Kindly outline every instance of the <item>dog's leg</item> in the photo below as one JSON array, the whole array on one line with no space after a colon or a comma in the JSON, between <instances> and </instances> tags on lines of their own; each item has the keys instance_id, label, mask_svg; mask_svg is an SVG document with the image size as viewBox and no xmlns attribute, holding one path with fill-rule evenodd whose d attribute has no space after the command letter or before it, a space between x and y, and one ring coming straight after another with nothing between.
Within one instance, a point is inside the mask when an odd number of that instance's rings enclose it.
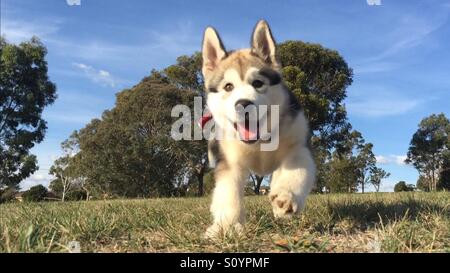
<instances>
[{"instance_id":1,"label":"dog's leg","mask_svg":"<svg viewBox=\"0 0 450 273\"><path fill-rule=\"evenodd\" d=\"M314 184L315 176L315 166L309 149L303 146L293 150L284 160L279 168L272 174L271 187L269 197L272 204L274 216L277 217L289 217L300 212L304 205L307 196L310 192Z\"/></svg>"},{"instance_id":2,"label":"dog's leg","mask_svg":"<svg viewBox=\"0 0 450 273\"><path fill-rule=\"evenodd\" d=\"M243 204L244 188L246 179L248 176L248 171L237 166L232 166L223 161L222 161L217 164L215 172L215 183L216 183L212 199L211 210L214 220L213 225L208 228L206 233L206 237L211 238L217 237L221 232L225 233L233 229L238 232L241 231L245 218Z\"/></svg>"}]
</instances>

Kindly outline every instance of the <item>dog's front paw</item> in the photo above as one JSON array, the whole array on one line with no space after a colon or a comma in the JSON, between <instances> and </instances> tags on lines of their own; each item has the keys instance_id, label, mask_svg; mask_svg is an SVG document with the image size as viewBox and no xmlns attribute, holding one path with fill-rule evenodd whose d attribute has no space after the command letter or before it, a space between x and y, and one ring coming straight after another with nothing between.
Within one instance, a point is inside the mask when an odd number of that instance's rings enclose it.
<instances>
[{"instance_id":1,"label":"dog's front paw","mask_svg":"<svg viewBox=\"0 0 450 273\"><path fill-rule=\"evenodd\" d=\"M232 234L241 235L243 231L243 227L241 223L236 223L232 225L226 225L224 226L217 223L215 223L209 227L208 228L205 233L204 236L205 239L216 239L222 237L220 236L224 236Z\"/></svg>"},{"instance_id":2,"label":"dog's front paw","mask_svg":"<svg viewBox=\"0 0 450 273\"><path fill-rule=\"evenodd\" d=\"M286 190L270 193L269 196L273 209L274 216L277 218L290 218L295 214L299 212L299 205L296 200L295 195L289 191Z\"/></svg>"},{"instance_id":3,"label":"dog's front paw","mask_svg":"<svg viewBox=\"0 0 450 273\"><path fill-rule=\"evenodd\" d=\"M207 239L214 239L218 237L219 237L220 234L222 229L221 226L215 223L214 224L207 228L206 233L205 231L204 238Z\"/></svg>"}]
</instances>

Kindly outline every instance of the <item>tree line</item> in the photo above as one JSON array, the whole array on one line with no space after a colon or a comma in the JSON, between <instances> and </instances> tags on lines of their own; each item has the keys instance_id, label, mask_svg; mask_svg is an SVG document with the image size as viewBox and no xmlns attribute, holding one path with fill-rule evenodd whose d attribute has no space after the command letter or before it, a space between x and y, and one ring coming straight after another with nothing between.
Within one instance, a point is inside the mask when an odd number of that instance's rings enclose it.
<instances>
[{"instance_id":1,"label":"tree line","mask_svg":"<svg viewBox=\"0 0 450 273\"><path fill-rule=\"evenodd\" d=\"M122 197L126 198L170 196L202 195L211 191L214 180L208 165L206 141L176 141L171 138L170 131L174 119L171 115L171 108L179 103L193 107L194 96L204 96L200 52L187 56L178 56L176 63L160 70L152 70L150 74L133 87L117 93L114 107L104 111L101 117L91 120L85 127L75 131L61 144L62 156L55 161L49 172L55 177L49 188L63 200ZM372 144L365 141L361 133L353 129L348 120L344 102L348 86L352 83L353 72L339 53L316 44L305 43L300 41L287 41L278 45L278 56L283 66L284 80L304 108L311 126L311 142L318 171L316 193L365 191L370 183L378 191L383 180L391 175L377 166ZM1 38L0 108L0 189L4 192L16 189L18 184L37 169L36 158L28 153L31 148L42 140L45 129L45 122L41 117L42 109L56 100L55 85L48 80L45 58L46 48L36 39L17 45L9 44ZM407 160L419 170L424 185L430 190L440 189L443 174L448 174L449 126L447 121L445 129L435 131L425 128L433 125L424 124L424 132L416 133L413 138ZM253 175L249 177L248 190L258 195L262 183L269 178ZM424 139L439 137L438 143L426 145ZM446 118L442 115L438 122L441 127ZM193 121L192 130L197 122ZM425 158L434 158L425 162Z\"/></svg>"},{"instance_id":2,"label":"tree line","mask_svg":"<svg viewBox=\"0 0 450 273\"><path fill-rule=\"evenodd\" d=\"M442 113L440 114L433 114L423 119L419 124L418 129L413 135L410 144L405 162L414 166L420 174L416 187L423 191L450 190L450 120Z\"/></svg>"}]
</instances>

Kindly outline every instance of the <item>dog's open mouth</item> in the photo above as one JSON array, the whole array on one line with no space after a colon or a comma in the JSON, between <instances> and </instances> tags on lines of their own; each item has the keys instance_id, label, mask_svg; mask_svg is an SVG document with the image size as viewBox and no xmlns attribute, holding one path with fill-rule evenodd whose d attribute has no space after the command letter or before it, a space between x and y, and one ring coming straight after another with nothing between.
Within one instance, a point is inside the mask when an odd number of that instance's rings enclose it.
<instances>
[{"instance_id":1,"label":"dog's open mouth","mask_svg":"<svg viewBox=\"0 0 450 273\"><path fill-rule=\"evenodd\" d=\"M259 121L255 120L250 120L247 114L246 114L244 120L240 121L234 123L234 127L238 133L241 141L245 143L250 144L257 142L259 138Z\"/></svg>"}]
</instances>

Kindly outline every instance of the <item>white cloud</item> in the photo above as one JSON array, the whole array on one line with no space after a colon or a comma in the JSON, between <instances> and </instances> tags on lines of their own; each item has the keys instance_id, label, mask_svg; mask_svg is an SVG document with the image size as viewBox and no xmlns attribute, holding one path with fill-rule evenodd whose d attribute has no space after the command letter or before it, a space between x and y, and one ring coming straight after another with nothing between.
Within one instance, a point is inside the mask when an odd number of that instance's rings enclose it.
<instances>
[{"instance_id":1,"label":"white cloud","mask_svg":"<svg viewBox=\"0 0 450 273\"><path fill-rule=\"evenodd\" d=\"M68 114L68 111L53 111L46 114L45 117L46 120L53 122L66 123L64 124L70 123L79 124L83 125L88 123L89 122L93 119L99 116L99 114L95 113L84 112L74 111L70 111L70 114Z\"/></svg>"},{"instance_id":2,"label":"white cloud","mask_svg":"<svg viewBox=\"0 0 450 273\"><path fill-rule=\"evenodd\" d=\"M404 114L429 101L434 99L430 97L422 98L411 96L406 97L399 92L388 87L380 85L373 85L371 86L354 86L349 89L348 101L346 104L346 108L350 115L355 115L365 117L374 118L398 115Z\"/></svg>"},{"instance_id":3,"label":"white cloud","mask_svg":"<svg viewBox=\"0 0 450 273\"><path fill-rule=\"evenodd\" d=\"M20 185L21 191L27 190L31 187L41 184L46 187L48 187L50 183L54 178L54 176L48 173L55 160L61 156L57 152L51 151L46 147L34 147L31 151L32 154L36 154L38 158L39 168L36 172L29 177L21 181Z\"/></svg>"},{"instance_id":4,"label":"white cloud","mask_svg":"<svg viewBox=\"0 0 450 273\"><path fill-rule=\"evenodd\" d=\"M373 62L358 64L354 67L354 70L355 74L375 73L380 72L384 72L394 70L400 67L400 63L390 62L386 62L380 61L382 62Z\"/></svg>"},{"instance_id":5,"label":"white cloud","mask_svg":"<svg viewBox=\"0 0 450 273\"><path fill-rule=\"evenodd\" d=\"M425 41L427 37L437 30L446 23L449 14L436 14L432 17L424 16L410 14L411 15L404 15L400 20L398 28L394 29L392 34L397 37L398 37L396 41L380 54L372 58L375 59L383 59L391 56L401 52L401 51L409 49L417 46L421 44Z\"/></svg>"},{"instance_id":6,"label":"white cloud","mask_svg":"<svg viewBox=\"0 0 450 273\"><path fill-rule=\"evenodd\" d=\"M18 43L29 40L31 37L36 36L40 38L50 50L51 53L66 56L68 55L90 60L99 59L114 59L121 58L121 54L126 52L135 53L131 47L97 41L93 40L89 41L74 41L60 36L60 30L62 29L64 21L58 18L46 18L34 19L31 21L21 19L21 13L7 12L1 16L1 35L6 37L7 41L14 43Z\"/></svg>"},{"instance_id":7,"label":"white cloud","mask_svg":"<svg viewBox=\"0 0 450 273\"><path fill-rule=\"evenodd\" d=\"M391 155L385 156L381 155L377 155L376 158L377 163L381 165L394 164L401 166L406 166L405 159L408 157L405 155Z\"/></svg>"},{"instance_id":8,"label":"white cloud","mask_svg":"<svg viewBox=\"0 0 450 273\"><path fill-rule=\"evenodd\" d=\"M414 99L409 99L403 98L397 99L384 97L377 98L373 97L369 97L363 99L352 101L347 104L347 108L350 113L364 116L373 117L379 117L396 115L403 114L410 111L419 105L419 101Z\"/></svg>"},{"instance_id":9,"label":"white cloud","mask_svg":"<svg viewBox=\"0 0 450 273\"><path fill-rule=\"evenodd\" d=\"M165 29L155 30L131 28L117 26L119 31L126 31L144 38L133 43L119 43L106 40L91 39L87 40L79 39L75 40L63 34L65 19L58 17L24 19L23 11L13 6L2 9L1 24L1 34L4 35L9 42L18 43L28 40L33 36L38 36L45 44L51 53L66 57L74 57L78 59L89 60L106 60L110 62L116 61L121 62L132 60L136 61L161 59L165 56L178 56L184 54L192 54L195 50L199 50L201 39L201 31L194 30L190 21L185 21L171 24Z\"/></svg>"},{"instance_id":10,"label":"white cloud","mask_svg":"<svg viewBox=\"0 0 450 273\"><path fill-rule=\"evenodd\" d=\"M394 187L396 182L391 179L382 179L380 187L379 192L392 192L394 191ZM366 185L365 192L376 192L376 190L374 186L371 184L369 183Z\"/></svg>"},{"instance_id":11,"label":"white cloud","mask_svg":"<svg viewBox=\"0 0 450 273\"><path fill-rule=\"evenodd\" d=\"M102 69L98 70L89 65L88 65L81 63L73 63L73 65L79 69L84 72L85 76L95 83L99 83L101 85L106 86L115 87L120 80L119 79L114 77L107 71Z\"/></svg>"},{"instance_id":12,"label":"white cloud","mask_svg":"<svg viewBox=\"0 0 450 273\"><path fill-rule=\"evenodd\" d=\"M119 31L127 31L135 33L144 39L131 43L120 43L103 40L98 40L78 41L74 42L69 39L61 39L56 37L48 41L54 48L54 50L57 54L66 56L69 52L71 56L81 59L92 61L92 60L101 61L106 60L110 62L116 61L129 63L131 59L135 61L160 59L165 56L177 56L185 54L190 54L200 49L201 39L201 31L194 30L191 22L182 22L174 24L167 28L158 30L138 29L122 29Z\"/></svg>"},{"instance_id":13,"label":"white cloud","mask_svg":"<svg viewBox=\"0 0 450 273\"><path fill-rule=\"evenodd\" d=\"M380 187L380 192L393 192L394 190L395 182L388 180L383 180Z\"/></svg>"},{"instance_id":14,"label":"white cloud","mask_svg":"<svg viewBox=\"0 0 450 273\"><path fill-rule=\"evenodd\" d=\"M60 29L61 21L42 21L36 22L12 20L6 19L1 20L2 29L1 34L5 36L8 41L14 43L19 43L28 40L33 36L37 36L44 40L49 37Z\"/></svg>"},{"instance_id":15,"label":"white cloud","mask_svg":"<svg viewBox=\"0 0 450 273\"><path fill-rule=\"evenodd\" d=\"M405 161L407 158L407 156L405 155L398 155L393 157L395 157L395 162L396 164L401 166L406 165L408 165L405 162Z\"/></svg>"},{"instance_id":16,"label":"white cloud","mask_svg":"<svg viewBox=\"0 0 450 273\"><path fill-rule=\"evenodd\" d=\"M21 190L24 191L29 189L30 187L35 186L41 184L46 187L48 187L50 183L50 181L55 178L53 176L48 174L43 170L42 171L38 171L34 174L20 183Z\"/></svg>"},{"instance_id":17,"label":"white cloud","mask_svg":"<svg viewBox=\"0 0 450 273\"><path fill-rule=\"evenodd\" d=\"M195 35L193 34L192 23L188 21L189 22L178 23L175 28L173 28L169 31L156 31L152 30L150 33L152 37L152 43L150 47L156 49L170 52L176 54L182 54L187 52L192 53L200 48L200 41L197 41L197 38L201 37L200 34Z\"/></svg>"},{"instance_id":18,"label":"white cloud","mask_svg":"<svg viewBox=\"0 0 450 273\"><path fill-rule=\"evenodd\" d=\"M377 163L380 164L388 164L389 162L388 158L385 157L381 155L377 155L379 156L375 156L376 160Z\"/></svg>"},{"instance_id":19,"label":"white cloud","mask_svg":"<svg viewBox=\"0 0 450 273\"><path fill-rule=\"evenodd\" d=\"M380 189L380 192L394 192L394 190L395 184L396 184L400 181L405 181L407 185L408 184L412 184L415 185L416 183L417 182L406 179L400 179L396 180L392 178L388 178L383 180L382 181Z\"/></svg>"},{"instance_id":20,"label":"white cloud","mask_svg":"<svg viewBox=\"0 0 450 273\"><path fill-rule=\"evenodd\" d=\"M387 41L387 43L383 49L378 53L357 62L355 66L355 74L383 72L393 70L401 67L401 63L393 62L392 59L410 50L423 44L428 40L430 35L431 35L443 26L447 22L448 14L449 13L444 12L428 16L421 14L410 14L404 15L396 22L392 22L397 26L389 32L383 35L383 39Z\"/></svg>"},{"instance_id":21,"label":"white cloud","mask_svg":"<svg viewBox=\"0 0 450 273\"><path fill-rule=\"evenodd\" d=\"M1 33L9 42L18 43L28 40L33 36L37 36L43 40L45 40L56 34L60 30L63 23L64 23L64 19L60 17L40 17L39 19L27 17L25 20L19 18L24 18L23 13L7 3L2 3L2 13L0 17Z\"/></svg>"}]
</instances>

